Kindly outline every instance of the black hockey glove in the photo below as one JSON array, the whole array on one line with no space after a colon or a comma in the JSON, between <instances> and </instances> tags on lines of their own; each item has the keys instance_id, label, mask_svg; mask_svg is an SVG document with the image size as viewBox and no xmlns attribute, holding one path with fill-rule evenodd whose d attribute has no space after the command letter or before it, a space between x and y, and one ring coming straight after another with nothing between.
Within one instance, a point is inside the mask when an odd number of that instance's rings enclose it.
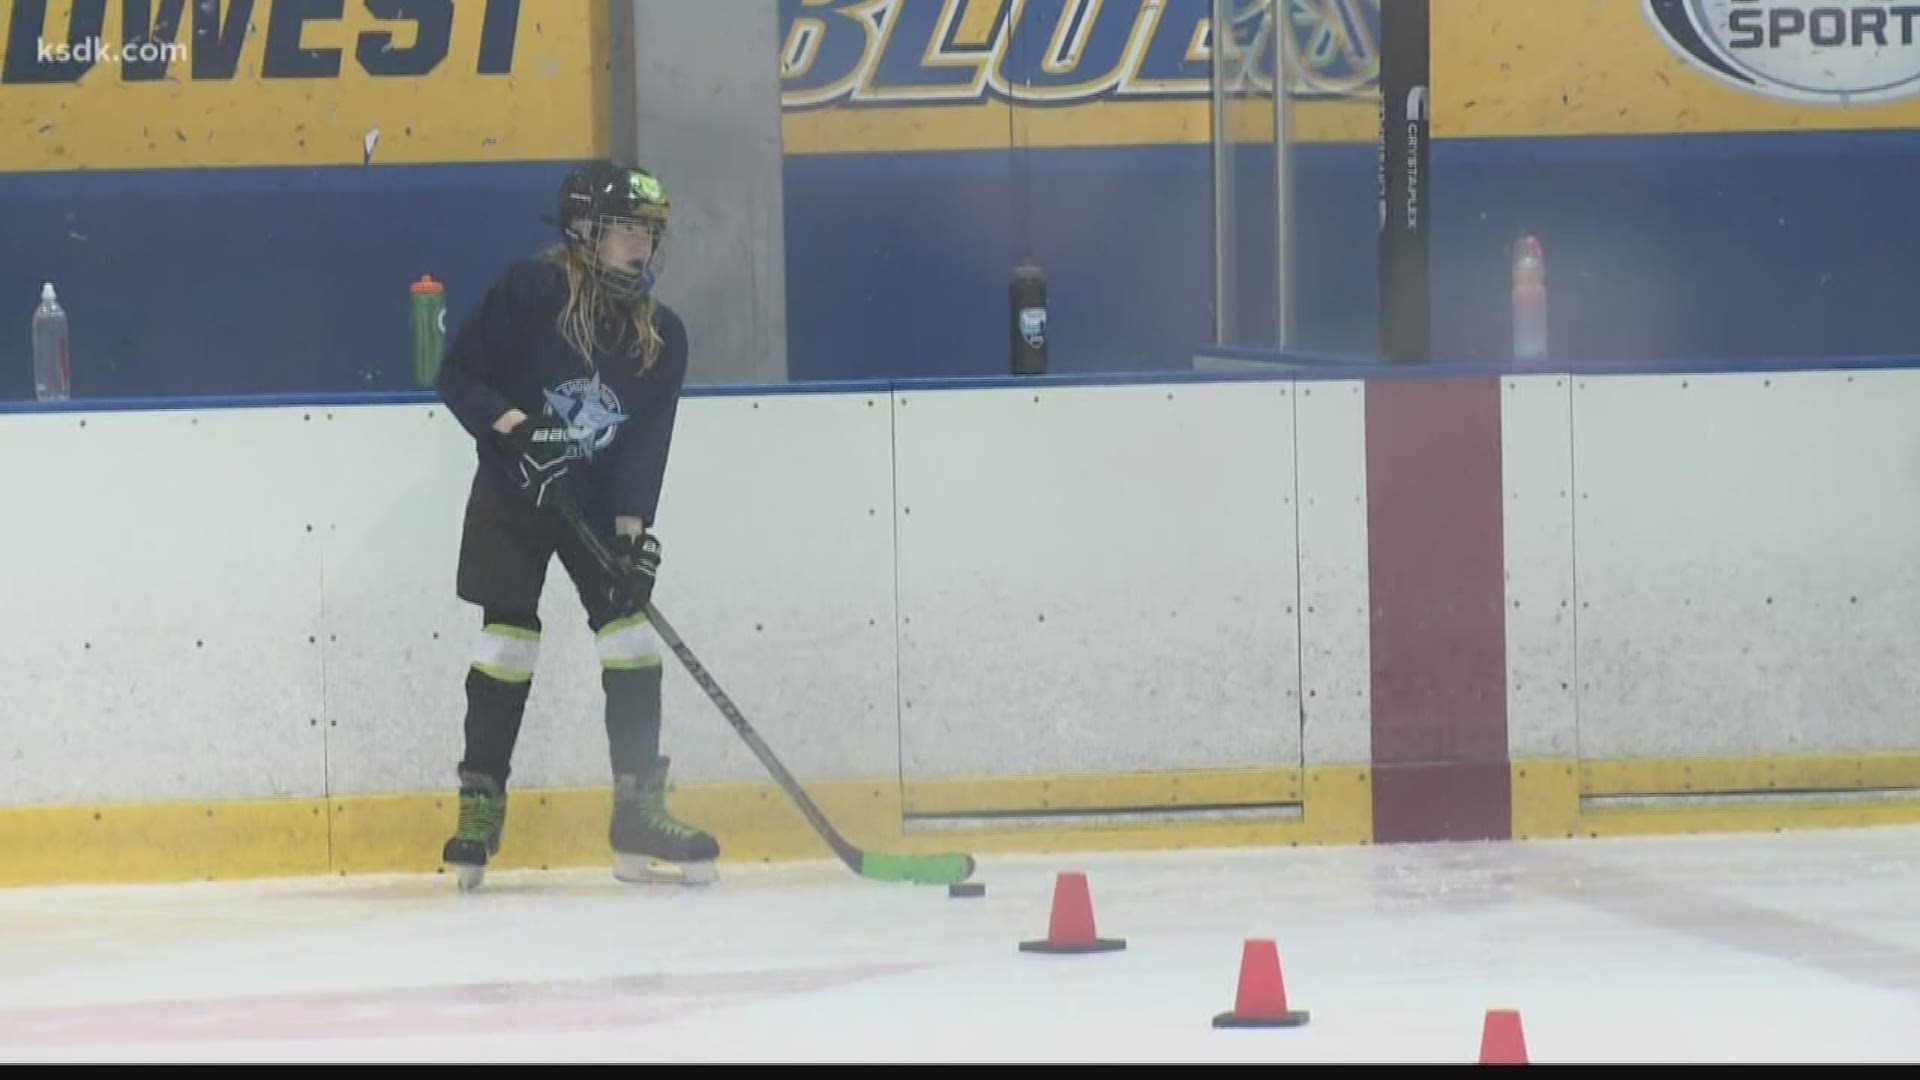
<instances>
[{"instance_id":1,"label":"black hockey glove","mask_svg":"<svg viewBox=\"0 0 1920 1080\"><path fill-rule=\"evenodd\" d=\"M637 613L644 610L651 600L661 559L659 540L650 531L637 538L625 536L616 538L614 544L619 580L615 583L616 599L624 610Z\"/></svg>"},{"instance_id":2,"label":"black hockey glove","mask_svg":"<svg viewBox=\"0 0 1920 1080\"><path fill-rule=\"evenodd\" d=\"M552 417L525 420L503 436L513 457L510 466L512 476L535 507L545 507L551 503L557 491L557 486L570 468L570 443L566 422Z\"/></svg>"}]
</instances>

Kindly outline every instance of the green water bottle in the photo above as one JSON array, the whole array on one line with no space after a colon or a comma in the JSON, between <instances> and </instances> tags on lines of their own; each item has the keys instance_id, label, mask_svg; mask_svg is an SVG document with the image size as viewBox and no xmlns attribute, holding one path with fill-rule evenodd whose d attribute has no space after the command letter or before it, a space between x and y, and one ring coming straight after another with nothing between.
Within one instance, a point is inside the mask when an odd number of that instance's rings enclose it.
<instances>
[{"instance_id":1,"label":"green water bottle","mask_svg":"<svg viewBox=\"0 0 1920 1080\"><path fill-rule=\"evenodd\" d=\"M412 370L416 387L427 388L435 384L442 359L445 334L445 287L424 273L420 279L411 285L412 336Z\"/></svg>"}]
</instances>

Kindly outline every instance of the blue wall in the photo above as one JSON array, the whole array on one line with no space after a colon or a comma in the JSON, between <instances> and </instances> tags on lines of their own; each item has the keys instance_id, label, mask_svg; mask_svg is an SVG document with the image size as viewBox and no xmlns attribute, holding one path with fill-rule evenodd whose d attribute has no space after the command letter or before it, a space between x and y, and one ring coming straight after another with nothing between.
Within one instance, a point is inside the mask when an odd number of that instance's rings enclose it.
<instances>
[{"instance_id":1,"label":"blue wall","mask_svg":"<svg viewBox=\"0 0 1920 1080\"><path fill-rule=\"evenodd\" d=\"M565 163L355 167L351 166L18 174L0 175L0 315L13 329L0 335L0 399L32 396L30 321L43 280L52 280L69 314L75 396L100 397L409 389L409 284L425 272L447 284L450 322L472 307L507 259L547 244L555 234L538 219L552 207Z\"/></svg>"},{"instance_id":2,"label":"blue wall","mask_svg":"<svg viewBox=\"0 0 1920 1080\"><path fill-rule=\"evenodd\" d=\"M1051 370L1066 373L1163 370L1187 365L1194 350L1214 335L1211 149L1203 145L1035 150L1024 160L1005 151L788 156L787 163L789 357L793 378L990 375L1008 370L1008 277L1027 243L1049 280ZM1297 153L1296 179L1303 201L1322 209L1298 222L1302 285L1302 347L1343 351L1371 350L1374 319L1373 154L1366 146L1309 146ZM1272 260L1246 262L1250 296L1272 296ZM1250 185L1272 170L1270 150L1239 159ZM1242 223L1250 236L1270 237L1274 225L1268 216Z\"/></svg>"},{"instance_id":3,"label":"blue wall","mask_svg":"<svg viewBox=\"0 0 1920 1080\"><path fill-rule=\"evenodd\" d=\"M1540 236L1546 248L1555 358L1576 363L1898 354L1920 352L1920 321L1910 296L1920 279L1920 215L1904 211L1920 173L1920 131L1855 134L1810 133L1441 140L1433 146L1433 347L1436 358L1494 362L1510 356L1511 243L1525 232ZM1005 152L788 158L790 349L796 379L867 375L978 375L1005 371L1006 274L1017 255L1020 177ZM1033 250L1050 275L1055 371L1130 371L1179 366L1212 335L1211 174L1207 147L1036 150L1032 155ZM1378 292L1373 147L1349 144L1300 146L1295 156L1298 349L1369 356L1376 351ZM1243 312L1250 333L1262 330L1250 305L1272 292L1271 262L1242 260ZM1244 151L1238 160L1250 190L1271 159ZM1242 210L1245 235L1271 236L1271 216Z\"/></svg>"},{"instance_id":4,"label":"blue wall","mask_svg":"<svg viewBox=\"0 0 1920 1080\"><path fill-rule=\"evenodd\" d=\"M1435 350L1451 358L1497 360L1510 356L1510 244L1523 231L1539 233L1546 249L1553 347L1559 359L1579 363L1906 354L1920 350L1920 314L1912 300L1920 277L1920 215L1909 211L1920 175L1920 131L1796 133L1584 137L1579 139L1438 141L1434 149Z\"/></svg>"},{"instance_id":5,"label":"blue wall","mask_svg":"<svg viewBox=\"0 0 1920 1080\"><path fill-rule=\"evenodd\" d=\"M1520 232L1535 231L1546 245L1556 358L1581 363L1920 353L1920 217L1905 210L1920 169L1920 131L1876 132L1441 140L1434 145L1434 349L1440 359L1499 360L1509 351L1509 245ZM409 385L407 284L424 271L447 283L452 319L467 311L505 260L548 242L545 214L565 164L234 169L0 175L0 299L15 328L0 335L0 398L30 396L30 317L41 280L55 280L72 316L76 393L89 397L405 389ZM1007 275L1027 242L1050 278L1054 371L1073 373L1179 368L1212 334L1211 178L1206 146L1034 150L1024 161L1003 151L789 156L785 162L790 370L794 379L1000 374L1007 360ZM1300 349L1371 355L1377 302L1373 147L1323 144L1296 151ZM1272 287L1259 260L1248 260L1245 287L1256 299ZM1240 166L1257 175L1269 163L1245 153ZM1247 233L1268 236L1272 222L1248 219Z\"/></svg>"}]
</instances>

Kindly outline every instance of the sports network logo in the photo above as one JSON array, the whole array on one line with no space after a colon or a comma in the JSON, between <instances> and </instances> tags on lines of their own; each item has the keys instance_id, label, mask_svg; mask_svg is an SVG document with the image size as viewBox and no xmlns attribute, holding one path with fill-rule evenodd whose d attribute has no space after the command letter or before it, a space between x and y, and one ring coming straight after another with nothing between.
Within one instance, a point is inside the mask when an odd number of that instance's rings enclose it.
<instances>
[{"instance_id":1,"label":"sports network logo","mask_svg":"<svg viewBox=\"0 0 1920 1080\"><path fill-rule=\"evenodd\" d=\"M75 41L52 41L42 38L36 40L36 59L41 63L121 64L125 63L148 64L169 64L187 59L189 49L185 43L137 40L115 43L99 36Z\"/></svg>"},{"instance_id":2,"label":"sports network logo","mask_svg":"<svg viewBox=\"0 0 1920 1080\"><path fill-rule=\"evenodd\" d=\"M1642 0L1644 15L1667 46L1700 73L1749 93L1795 103L1842 107L1881 103L1920 96L1920 4L1898 0Z\"/></svg>"}]
</instances>

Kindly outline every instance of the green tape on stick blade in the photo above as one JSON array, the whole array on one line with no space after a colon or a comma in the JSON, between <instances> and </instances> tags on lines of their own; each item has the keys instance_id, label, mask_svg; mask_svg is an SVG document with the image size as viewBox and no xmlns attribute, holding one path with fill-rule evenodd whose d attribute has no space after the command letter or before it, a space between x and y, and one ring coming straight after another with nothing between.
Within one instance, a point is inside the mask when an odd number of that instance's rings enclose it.
<instances>
[{"instance_id":1,"label":"green tape on stick blade","mask_svg":"<svg viewBox=\"0 0 1920 1080\"><path fill-rule=\"evenodd\" d=\"M867 852L863 854L860 869L861 875L878 880L938 885L951 884L966 880L974 872L975 862L971 855L962 854L926 855L904 855Z\"/></svg>"}]
</instances>

